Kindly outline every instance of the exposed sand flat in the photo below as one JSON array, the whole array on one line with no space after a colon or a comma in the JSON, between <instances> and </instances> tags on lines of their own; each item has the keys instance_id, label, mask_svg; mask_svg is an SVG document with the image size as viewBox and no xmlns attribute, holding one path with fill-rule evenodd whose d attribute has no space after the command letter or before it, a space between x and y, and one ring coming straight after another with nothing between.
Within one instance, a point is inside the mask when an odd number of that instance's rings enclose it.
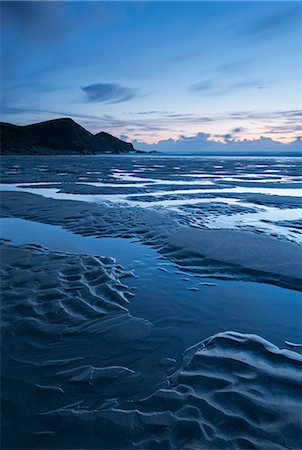
<instances>
[{"instance_id":1,"label":"exposed sand flat","mask_svg":"<svg viewBox=\"0 0 302 450\"><path fill-rule=\"evenodd\" d=\"M20 217L45 223L60 225L72 231L83 235L106 236L115 235L127 237L137 237L148 243L152 244L164 254L180 265L189 266L194 266L197 272L199 267L201 274L206 265L206 271L217 272L217 264L223 264L222 271L226 273L238 272L247 279L259 276L264 281L296 289L301 288L302 248L297 244L259 234L234 230L216 230L198 229L181 226L179 222L171 217L157 212L136 207L112 207L105 205L98 205L82 202L49 199L29 193L11 192L2 192L2 217Z\"/></svg>"},{"instance_id":2,"label":"exposed sand flat","mask_svg":"<svg viewBox=\"0 0 302 450\"><path fill-rule=\"evenodd\" d=\"M301 257L300 232L299 201L293 184L299 163L291 160L269 161L225 159L137 158L42 158L4 158L1 203L2 342L2 448L13 449L157 449L298 449L301 441L301 294ZM263 179L268 166L274 173L274 179L253 186L253 179ZM198 178L210 178L213 189L198 184ZM266 194L256 193L266 186ZM239 177L247 178L244 187ZM194 186L187 184L189 174Z\"/></svg>"},{"instance_id":3,"label":"exposed sand flat","mask_svg":"<svg viewBox=\"0 0 302 450\"><path fill-rule=\"evenodd\" d=\"M139 208L113 207L103 204L99 205L78 201L60 200L56 200L28 193L12 192L2 192L1 199L2 204L1 211L3 217L20 217L45 223L61 225L71 230L80 234L95 235L114 235L141 236L150 239L154 236L165 235L170 231L178 229L179 226L176 221L162 214L149 210L142 210Z\"/></svg>"},{"instance_id":4,"label":"exposed sand flat","mask_svg":"<svg viewBox=\"0 0 302 450\"><path fill-rule=\"evenodd\" d=\"M195 257L200 256L208 259L225 263L260 272L266 272L283 278L291 278L297 282L302 279L302 254L301 247L296 244L282 241L264 235L234 230L211 230L186 228L171 234L168 238L169 243L183 253Z\"/></svg>"}]
</instances>

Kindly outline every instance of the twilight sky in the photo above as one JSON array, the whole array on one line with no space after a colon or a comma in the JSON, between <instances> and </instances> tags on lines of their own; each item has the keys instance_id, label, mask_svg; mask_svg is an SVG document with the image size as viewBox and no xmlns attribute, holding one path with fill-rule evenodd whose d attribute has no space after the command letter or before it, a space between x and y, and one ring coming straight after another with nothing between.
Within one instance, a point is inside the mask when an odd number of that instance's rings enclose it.
<instances>
[{"instance_id":1,"label":"twilight sky","mask_svg":"<svg viewBox=\"0 0 302 450\"><path fill-rule=\"evenodd\" d=\"M293 142L301 134L301 95L302 5L298 2L240 2L160 2L154 1L114 2L13 2L1 2L2 40L2 81L1 120L21 125L59 117L69 116L92 132L105 131L128 139L151 144L170 139L189 142L197 138L226 142L260 139L262 143L268 138L285 143Z\"/></svg>"}]
</instances>

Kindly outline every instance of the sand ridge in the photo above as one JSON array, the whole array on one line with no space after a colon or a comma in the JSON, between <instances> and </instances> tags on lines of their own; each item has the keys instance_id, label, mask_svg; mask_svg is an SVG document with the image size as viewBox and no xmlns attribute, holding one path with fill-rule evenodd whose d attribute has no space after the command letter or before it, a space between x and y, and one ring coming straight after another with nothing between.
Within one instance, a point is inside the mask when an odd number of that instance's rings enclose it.
<instances>
[{"instance_id":1,"label":"sand ridge","mask_svg":"<svg viewBox=\"0 0 302 450\"><path fill-rule=\"evenodd\" d=\"M2 196L2 205L1 212L3 217L18 217L63 226L67 229L84 236L119 236L127 238L134 237L141 239L145 243L152 245L166 257L187 268L194 266L196 271L201 273L212 274L219 277L219 273L229 274L232 278L237 273L247 279L254 279L259 278L263 281L295 289L301 289L302 257L301 247L297 244L251 232L236 230L217 230L200 229L184 226L171 215L167 215L162 212L135 207L111 206L104 204L98 205L77 201L48 199L34 194L3 191Z\"/></svg>"}]
</instances>

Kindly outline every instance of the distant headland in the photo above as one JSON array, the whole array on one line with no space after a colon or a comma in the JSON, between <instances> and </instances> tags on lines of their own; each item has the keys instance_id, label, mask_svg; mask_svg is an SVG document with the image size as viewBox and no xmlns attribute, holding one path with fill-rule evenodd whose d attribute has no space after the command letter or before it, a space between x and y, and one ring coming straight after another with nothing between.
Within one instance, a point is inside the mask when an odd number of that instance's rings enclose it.
<instances>
[{"instance_id":1,"label":"distant headland","mask_svg":"<svg viewBox=\"0 0 302 450\"><path fill-rule=\"evenodd\" d=\"M70 118L61 118L32 124L25 126L19 126L7 123L0 122L1 144L1 155L80 155L115 154L138 153L145 153L134 149L132 143L121 140L105 132L100 132L94 135Z\"/></svg>"}]
</instances>

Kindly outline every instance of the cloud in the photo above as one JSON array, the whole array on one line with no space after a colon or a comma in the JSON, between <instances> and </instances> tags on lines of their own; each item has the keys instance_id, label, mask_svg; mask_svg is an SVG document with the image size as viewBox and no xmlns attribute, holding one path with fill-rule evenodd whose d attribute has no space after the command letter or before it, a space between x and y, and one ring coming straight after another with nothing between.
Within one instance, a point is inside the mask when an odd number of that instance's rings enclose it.
<instances>
[{"instance_id":1,"label":"cloud","mask_svg":"<svg viewBox=\"0 0 302 450\"><path fill-rule=\"evenodd\" d=\"M92 84L88 86L80 88L85 94L88 101L93 102L116 103L124 102L132 99L138 96L137 91L131 88L125 87L121 85L117 84L107 83L98 83L96 84Z\"/></svg>"},{"instance_id":2,"label":"cloud","mask_svg":"<svg viewBox=\"0 0 302 450\"><path fill-rule=\"evenodd\" d=\"M0 14L2 65L2 84L8 84L8 89L11 82L18 82L30 79L41 80L45 78L49 79L52 74L65 71L71 73L71 68L87 67L99 64L99 60L105 57L100 42L104 26L113 26L120 22L123 6L116 2L109 4L109 2L86 1L29 1L23 0L2 1L0 7ZM89 40L89 35L93 35L93 41ZM95 57L99 47L98 58Z\"/></svg>"},{"instance_id":3,"label":"cloud","mask_svg":"<svg viewBox=\"0 0 302 450\"><path fill-rule=\"evenodd\" d=\"M3 27L13 27L13 29L23 36L40 41L56 41L69 30L69 23L64 16L64 10L63 5L59 2L46 1L42 2L36 1L6 1L1 4L2 20Z\"/></svg>"},{"instance_id":4,"label":"cloud","mask_svg":"<svg viewBox=\"0 0 302 450\"><path fill-rule=\"evenodd\" d=\"M233 111L228 114L229 118L234 118L237 120L245 120L249 119L258 120L266 120L279 119L286 120L289 122L296 122L302 115L302 111L298 110L286 110L284 111L281 110L277 111L267 111L261 112L239 111Z\"/></svg>"},{"instance_id":5,"label":"cloud","mask_svg":"<svg viewBox=\"0 0 302 450\"><path fill-rule=\"evenodd\" d=\"M285 115L288 117L302 117L302 111L296 110L292 110L294 111L289 111L285 112Z\"/></svg>"},{"instance_id":6,"label":"cloud","mask_svg":"<svg viewBox=\"0 0 302 450\"><path fill-rule=\"evenodd\" d=\"M133 141L134 147L140 150L151 151L155 151L173 154L190 154L227 153L238 152L244 154L249 152L252 153L259 153L278 152L281 154L284 152L297 152L302 150L302 140L298 137L290 144L285 144L275 141L270 138L261 136L260 138L251 140L247 139L239 140L235 140L231 134L220 135L224 138L224 142L210 139L210 134L201 132L200 132L191 137L182 136L177 140L172 139L162 140L155 144L148 144L135 140Z\"/></svg>"},{"instance_id":7,"label":"cloud","mask_svg":"<svg viewBox=\"0 0 302 450\"><path fill-rule=\"evenodd\" d=\"M206 80L201 82L193 84L190 89L191 91L198 92L204 92L215 91L215 89L217 89L216 83L212 80Z\"/></svg>"},{"instance_id":8,"label":"cloud","mask_svg":"<svg viewBox=\"0 0 302 450\"><path fill-rule=\"evenodd\" d=\"M289 2L292 6L285 8L281 6L281 9L275 1L275 10L277 10L274 14L266 15L259 15L259 19L251 21L250 25L246 25L239 33L240 40L243 37L254 40L253 41L257 40L273 38L292 30L296 30L298 33L301 26L301 4L298 2Z\"/></svg>"},{"instance_id":9,"label":"cloud","mask_svg":"<svg viewBox=\"0 0 302 450\"><path fill-rule=\"evenodd\" d=\"M128 136L123 134L122 133L119 137L120 139L126 142L128 141Z\"/></svg>"},{"instance_id":10,"label":"cloud","mask_svg":"<svg viewBox=\"0 0 302 450\"><path fill-rule=\"evenodd\" d=\"M230 77L234 75L238 76L238 74L246 73L250 68L252 63L252 59L247 57L231 61L230 61L209 67L210 68L205 68L199 72L202 76L223 77Z\"/></svg>"},{"instance_id":11,"label":"cloud","mask_svg":"<svg viewBox=\"0 0 302 450\"><path fill-rule=\"evenodd\" d=\"M71 1L30 1L24 0L14 1L1 1L1 23L4 28L13 28L14 33L17 33L23 40L29 38L37 45L47 42L56 41L70 34L75 34L90 29L94 26L100 26L110 21L115 21L119 19L119 8L114 5L109 9L104 2L78 2L77 8Z\"/></svg>"},{"instance_id":12,"label":"cloud","mask_svg":"<svg viewBox=\"0 0 302 450\"><path fill-rule=\"evenodd\" d=\"M260 20L254 22L250 26L245 28L242 34L253 37L263 37L263 35L270 35L282 29L290 28L295 25L299 25L299 15L301 11L299 5L295 5L295 6L260 19Z\"/></svg>"},{"instance_id":13,"label":"cloud","mask_svg":"<svg viewBox=\"0 0 302 450\"><path fill-rule=\"evenodd\" d=\"M211 145L211 143L209 140L210 134L201 132L196 135L192 137L182 136L178 139L168 139L159 141L157 144L147 144L140 142L134 141L134 145L137 149L148 150L155 150L169 153L189 153L198 149Z\"/></svg>"},{"instance_id":14,"label":"cloud","mask_svg":"<svg viewBox=\"0 0 302 450\"><path fill-rule=\"evenodd\" d=\"M206 95L222 95L227 94L233 91L249 88L263 89L267 89L268 87L258 80L247 80L225 83L215 79L209 79L194 84L190 87L190 91L196 93L202 93Z\"/></svg>"},{"instance_id":15,"label":"cloud","mask_svg":"<svg viewBox=\"0 0 302 450\"><path fill-rule=\"evenodd\" d=\"M245 70L250 64L251 60L246 58L244 59L235 61L222 64L216 67L216 72L224 74L234 74L238 73L239 70Z\"/></svg>"},{"instance_id":16,"label":"cloud","mask_svg":"<svg viewBox=\"0 0 302 450\"><path fill-rule=\"evenodd\" d=\"M177 63L181 63L192 60L193 59L199 58L202 55L203 51L199 50L195 50L186 52L170 57L168 60L169 61Z\"/></svg>"},{"instance_id":17,"label":"cloud","mask_svg":"<svg viewBox=\"0 0 302 450\"><path fill-rule=\"evenodd\" d=\"M240 133L245 131L245 128L241 127L236 127L232 129L232 132L235 133Z\"/></svg>"}]
</instances>

